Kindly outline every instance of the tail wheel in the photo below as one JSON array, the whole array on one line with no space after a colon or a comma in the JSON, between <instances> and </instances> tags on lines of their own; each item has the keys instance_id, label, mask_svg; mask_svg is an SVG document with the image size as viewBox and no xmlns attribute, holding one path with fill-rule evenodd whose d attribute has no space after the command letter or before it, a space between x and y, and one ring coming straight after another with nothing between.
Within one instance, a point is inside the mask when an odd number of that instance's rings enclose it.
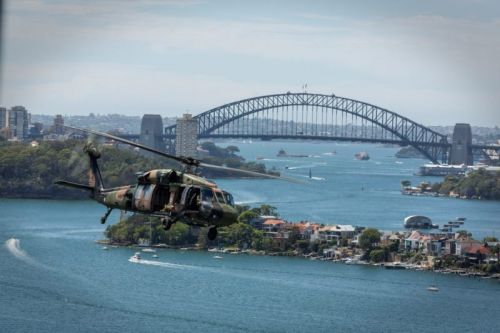
<instances>
[{"instance_id":1,"label":"tail wheel","mask_svg":"<svg viewBox=\"0 0 500 333\"><path fill-rule=\"evenodd\" d=\"M207 235L209 240L215 240L215 239L217 236L217 228L214 226L209 228L208 233Z\"/></svg>"}]
</instances>

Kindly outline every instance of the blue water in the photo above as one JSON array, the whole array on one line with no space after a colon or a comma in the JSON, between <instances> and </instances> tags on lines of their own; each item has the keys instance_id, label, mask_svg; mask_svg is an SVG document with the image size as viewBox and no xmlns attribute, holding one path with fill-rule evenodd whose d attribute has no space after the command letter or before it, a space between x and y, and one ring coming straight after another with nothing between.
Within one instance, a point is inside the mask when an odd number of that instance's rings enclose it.
<instances>
[{"instance_id":1,"label":"blue water","mask_svg":"<svg viewBox=\"0 0 500 333\"><path fill-rule=\"evenodd\" d=\"M458 217L466 217L467 221L462 228L472 232L474 237L481 239L485 236L494 234L500 237L500 202L446 198L405 196L400 194L400 181L409 179L414 186L423 181L432 182L442 181L444 177L421 177L413 175L426 160L419 159L398 159L393 156L399 148L388 148L371 144L347 144L316 142L274 141L266 142L256 141L250 144L237 142L219 144L236 144L240 149L241 155L250 161L256 161L257 156L264 157L259 162L265 163L268 168L274 167L285 176L305 181L306 185L269 180L265 181L239 180L217 180L218 184L233 193L237 202L253 205L269 203L277 207L281 216L292 221L307 220L328 224L349 224L363 226L371 226L384 230L397 230L402 229L404 217L411 215L424 215L430 217L434 223L442 225ZM308 158L291 157L279 158L275 156L281 147L289 154L303 154L313 156ZM371 158L367 161L355 160L354 153L367 150ZM327 154L333 151L337 151L335 157ZM309 180L309 169L313 178Z\"/></svg>"},{"instance_id":2,"label":"blue water","mask_svg":"<svg viewBox=\"0 0 500 333\"><path fill-rule=\"evenodd\" d=\"M292 258L224 255L222 260L207 252L160 250L158 260L142 255L148 261L143 264L129 263L128 258L137 250L132 248L111 248L105 252L94 240L102 238L103 227L98 222L105 208L90 201L0 200L0 332L70 332L74 331L131 332L231 332L388 331L495 332L499 328L500 284L496 281L435 274L428 272L386 270L374 267L346 265ZM401 218L408 214L421 213L437 219L464 216L474 233L498 231L498 203L432 198L403 197L398 193L400 179L419 180L410 176L420 161L404 160L404 164L396 164L392 149L373 146L342 146L300 143L266 143L262 152L258 142L240 146L244 156L263 155L273 159L281 145L291 153L319 153L336 150L338 155L287 161L268 161L277 166L300 166L317 163L311 167L314 177L323 178L307 186L258 180L232 180L218 181L233 192L237 200L254 204L268 200L278 207L282 215L294 220L309 218L322 222L363 224L387 228L401 225ZM373 158L367 162L352 160L352 151L367 149ZM287 170L289 176L307 176L309 168ZM439 293L430 293L426 289L432 283L440 288ZM110 221L116 221L118 214L112 214Z\"/></svg>"}]
</instances>

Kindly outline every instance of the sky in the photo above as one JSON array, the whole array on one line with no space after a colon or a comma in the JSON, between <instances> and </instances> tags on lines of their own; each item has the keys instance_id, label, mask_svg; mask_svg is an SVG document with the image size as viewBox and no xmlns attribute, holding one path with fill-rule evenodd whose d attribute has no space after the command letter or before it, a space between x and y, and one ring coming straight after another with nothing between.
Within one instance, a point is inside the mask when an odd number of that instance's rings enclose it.
<instances>
[{"instance_id":1,"label":"sky","mask_svg":"<svg viewBox=\"0 0 500 333\"><path fill-rule=\"evenodd\" d=\"M388 109L425 125L452 125L459 122L491 127L500 125L500 2L495 0L428 0L272 1L147 0L125 1L104 0L70 1L12 0L4 2L3 50L0 95L0 106L24 105L31 113L76 115L117 113L129 115L156 113L169 117L180 116L186 112L197 114L223 104L255 96L300 91L305 83L308 92L330 94L356 99Z\"/></svg>"}]
</instances>

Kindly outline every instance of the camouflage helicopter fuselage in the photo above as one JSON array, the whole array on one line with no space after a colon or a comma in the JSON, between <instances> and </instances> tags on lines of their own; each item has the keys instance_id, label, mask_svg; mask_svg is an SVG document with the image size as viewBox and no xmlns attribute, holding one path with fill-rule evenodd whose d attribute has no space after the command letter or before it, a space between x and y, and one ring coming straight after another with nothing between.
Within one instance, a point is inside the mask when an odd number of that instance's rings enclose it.
<instances>
[{"instance_id":1,"label":"camouflage helicopter fuselage","mask_svg":"<svg viewBox=\"0 0 500 333\"><path fill-rule=\"evenodd\" d=\"M109 208L142 213L169 219L179 220L192 225L203 226L225 226L236 222L237 214L231 194L218 188L216 184L196 175L169 169L150 170L139 175L137 184L96 191L92 193L94 199Z\"/></svg>"}]
</instances>

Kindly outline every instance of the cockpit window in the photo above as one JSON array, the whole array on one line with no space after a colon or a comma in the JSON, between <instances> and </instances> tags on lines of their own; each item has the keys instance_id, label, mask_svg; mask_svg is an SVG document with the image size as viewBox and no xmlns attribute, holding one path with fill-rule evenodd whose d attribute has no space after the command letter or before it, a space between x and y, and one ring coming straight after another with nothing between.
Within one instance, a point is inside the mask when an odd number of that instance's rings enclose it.
<instances>
[{"instance_id":1,"label":"cockpit window","mask_svg":"<svg viewBox=\"0 0 500 333\"><path fill-rule=\"evenodd\" d=\"M201 192L201 200L205 202L209 202L211 203L213 199L213 192L212 190L208 188L203 188Z\"/></svg>"},{"instance_id":2,"label":"cockpit window","mask_svg":"<svg viewBox=\"0 0 500 333\"><path fill-rule=\"evenodd\" d=\"M215 192L216 196L218 202L223 204L226 203L225 199L222 193L218 191Z\"/></svg>"},{"instance_id":3,"label":"cockpit window","mask_svg":"<svg viewBox=\"0 0 500 333\"><path fill-rule=\"evenodd\" d=\"M230 205L230 206L234 206L234 201L233 197L230 193L226 192L223 192L223 194L225 198L226 203Z\"/></svg>"}]
</instances>

